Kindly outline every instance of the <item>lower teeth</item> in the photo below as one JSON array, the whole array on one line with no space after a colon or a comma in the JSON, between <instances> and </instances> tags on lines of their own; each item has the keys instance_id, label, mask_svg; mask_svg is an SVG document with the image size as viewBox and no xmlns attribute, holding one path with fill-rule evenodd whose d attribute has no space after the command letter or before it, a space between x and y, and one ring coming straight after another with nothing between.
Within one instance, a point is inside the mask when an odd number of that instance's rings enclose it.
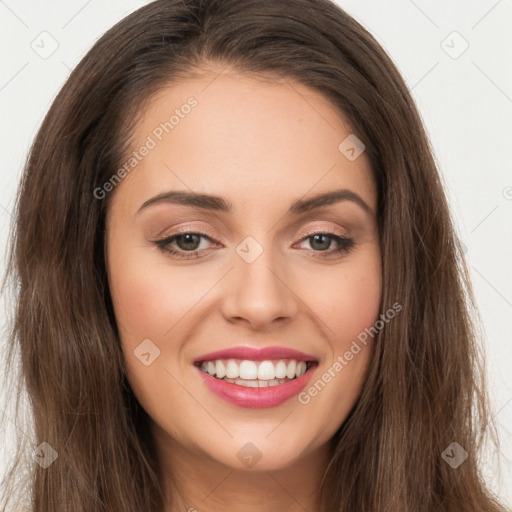
<instances>
[{"instance_id":1,"label":"lower teeth","mask_svg":"<svg viewBox=\"0 0 512 512\"><path fill-rule=\"evenodd\" d=\"M290 381L295 379L283 378L284 379L263 380L249 380L237 378L235 379L230 379L225 377L221 379L218 379L227 382L232 383L246 387L251 387L255 388L260 387L268 387L283 384Z\"/></svg>"}]
</instances>

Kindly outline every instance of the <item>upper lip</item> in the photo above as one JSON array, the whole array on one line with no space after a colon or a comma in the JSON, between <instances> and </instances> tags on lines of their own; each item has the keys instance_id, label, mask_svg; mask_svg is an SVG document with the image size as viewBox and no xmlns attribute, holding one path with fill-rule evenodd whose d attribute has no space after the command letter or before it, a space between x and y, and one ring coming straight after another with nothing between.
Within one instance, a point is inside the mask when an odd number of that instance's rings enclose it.
<instances>
[{"instance_id":1,"label":"upper lip","mask_svg":"<svg viewBox=\"0 0 512 512\"><path fill-rule=\"evenodd\" d=\"M318 361L314 356L289 348L276 346L260 348L256 348L245 346L240 346L212 352L199 356L194 359L194 363L213 360L224 359L237 359L261 361L266 360L289 359L294 359L300 361Z\"/></svg>"}]
</instances>

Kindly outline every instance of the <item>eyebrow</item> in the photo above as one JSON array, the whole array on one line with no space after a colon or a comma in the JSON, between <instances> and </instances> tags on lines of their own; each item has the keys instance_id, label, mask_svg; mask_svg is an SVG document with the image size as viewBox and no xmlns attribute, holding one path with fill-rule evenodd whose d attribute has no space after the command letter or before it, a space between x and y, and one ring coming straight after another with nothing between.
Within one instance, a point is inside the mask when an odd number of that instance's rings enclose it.
<instances>
[{"instance_id":1,"label":"eyebrow","mask_svg":"<svg viewBox=\"0 0 512 512\"><path fill-rule=\"evenodd\" d=\"M184 191L167 191L149 199L143 203L137 212L137 215L143 210L152 205L164 203L170 203L199 208L205 210L227 213L233 213L233 207L232 203L219 196L210 195ZM307 199L299 199L292 204L286 214L289 215L296 215L322 207L334 204L343 201L350 201L356 204L368 213L374 213L370 207L359 195L352 191L347 189L340 189L319 194Z\"/></svg>"}]
</instances>

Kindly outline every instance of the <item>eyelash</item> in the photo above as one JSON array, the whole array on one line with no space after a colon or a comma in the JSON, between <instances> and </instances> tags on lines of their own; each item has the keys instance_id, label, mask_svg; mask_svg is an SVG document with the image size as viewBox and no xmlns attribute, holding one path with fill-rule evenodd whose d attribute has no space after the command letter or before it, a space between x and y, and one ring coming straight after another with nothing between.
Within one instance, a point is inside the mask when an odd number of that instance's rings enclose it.
<instances>
[{"instance_id":1,"label":"eyelash","mask_svg":"<svg viewBox=\"0 0 512 512\"><path fill-rule=\"evenodd\" d=\"M179 259L196 259L200 258L200 250L190 251L176 250L169 247L172 242L181 237L188 235L198 235L203 238L213 241L211 237L203 233L191 231L177 234L154 241L155 245L163 252L171 255ZM354 240L351 238L339 235L335 233L327 231L319 231L315 232L309 232L299 241L302 242L311 238L317 235L326 235L337 242L341 246L337 249L333 249L322 251L318 251L310 250L315 253L319 253L320 258L326 258L336 253L348 253L354 246Z\"/></svg>"}]
</instances>

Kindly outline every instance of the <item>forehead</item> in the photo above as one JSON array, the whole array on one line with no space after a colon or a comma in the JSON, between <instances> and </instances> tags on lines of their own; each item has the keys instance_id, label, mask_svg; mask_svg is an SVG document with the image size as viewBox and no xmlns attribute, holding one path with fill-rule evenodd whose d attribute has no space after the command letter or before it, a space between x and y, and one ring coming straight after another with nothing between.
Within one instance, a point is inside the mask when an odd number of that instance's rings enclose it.
<instances>
[{"instance_id":1,"label":"forehead","mask_svg":"<svg viewBox=\"0 0 512 512\"><path fill-rule=\"evenodd\" d=\"M352 133L349 126L331 102L321 94L297 82L287 79L274 80L236 72L215 71L178 82L161 89L147 103L134 129L131 149L136 152L144 147L149 148L143 157L139 155L136 164L116 190L121 200L141 203L151 196L169 189L188 190L228 197L236 209L253 205L281 203L334 188L348 188L361 195L373 209L376 202L375 191L368 161L364 153L351 162L339 148Z\"/></svg>"}]
</instances>

